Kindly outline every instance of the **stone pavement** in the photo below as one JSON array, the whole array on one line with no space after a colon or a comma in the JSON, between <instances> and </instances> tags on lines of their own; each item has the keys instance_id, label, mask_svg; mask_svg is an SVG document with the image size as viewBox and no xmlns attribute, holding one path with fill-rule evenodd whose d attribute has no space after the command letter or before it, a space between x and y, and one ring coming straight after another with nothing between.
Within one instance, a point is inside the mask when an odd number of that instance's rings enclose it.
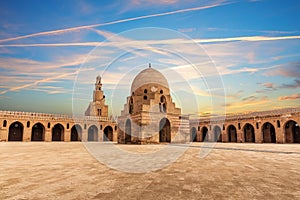
<instances>
[{"instance_id":1,"label":"stone pavement","mask_svg":"<svg viewBox=\"0 0 300 200\"><path fill-rule=\"evenodd\" d=\"M0 144L0 199L300 199L300 144L251 144L219 143L203 158L198 157L202 143L194 143L171 165L153 172L143 173L128 173L111 169L100 163L90 155L82 143L28 142L9 142ZM153 152L157 149L163 149L164 145L117 145L115 146L128 152L141 153ZM177 148L184 148L178 144ZM117 156L112 155L115 160Z\"/></svg>"}]
</instances>

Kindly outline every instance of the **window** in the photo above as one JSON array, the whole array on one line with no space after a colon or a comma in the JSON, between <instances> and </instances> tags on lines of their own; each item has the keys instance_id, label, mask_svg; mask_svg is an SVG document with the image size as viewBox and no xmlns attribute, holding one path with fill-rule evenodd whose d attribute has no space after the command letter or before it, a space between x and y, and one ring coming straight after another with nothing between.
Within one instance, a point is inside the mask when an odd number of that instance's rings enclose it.
<instances>
[{"instance_id":1,"label":"window","mask_svg":"<svg viewBox=\"0 0 300 200\"><path fill-rule=\"evenodd\" d=\"M51 128L49 127L51 126L50 121L47 126L47 128Z\"/></svg>"},{"instance_id":2,"label":"window","mask_svg":"<svg viewBox=\"0 0 300 200\"><path fill-rule=\"evenodd\" d=\"M223 123L223 130L225 130L225 125Z\"/></svg>"},{"instance_id":3,"label":"window","mask_svg":"<svg viewBox=\"0 0 300 200\"><path fill-rule=\"evenodd\" d=\"M238 128L240 131L241 127L240 123L238 123L238 124Z\"/></svg>"},{"instance_id":4,"label":"window","mask_svg":"<svg viewBox=\"0 0 300 200\"><path fill-rule=\"evenodd\" d=\"M102 115L102 110L100 109L97 110L97 115L100 116Z\"/></svg>"},{"instance_id":5,"label":"window","mask_svg":"<svg viewBox=\"0 0 300 200\"><path fill-rule=\"evenodd\" d=\"M7 121L5 119L3 122L3 127L6 127L7 125Z\"/></svg>"},{"instance_id":6,"label":"window","mask_svg":"<svg viewBox=\"0 0 300 200\"><path fill-rule=\"evenodd\" d=\"M160 90L160 94L163 94L163 90Z\"/></svg>"},{"instance_id":7,"label":"window","mask_svg":"<svg viewBox=\"0 0 300 200\"><path fill-rule=\"evenodd\" d=\"M259 129L259 125L257 121L256 124L256 128Z\"/></svg>"},{"instance_id":8,"label":"window","mask_svg":"<svg viewBox=\"0 0 300 200\"><path fill-rule=\"evenodd\" d=\"M69 123L67 123L67 129L69 129Z\"/></svg>"},{"instance_id":9,"label":"window","mask_svg":"<svg viewBox=\"0 0 300 200\"><path fill-rule=\"evenodd\" d=\"M88 128L87 127L85 123L84 125L84 129Z\"/></svg>"},{"instance_id":10,"label":"window","mask_svg":"<svg viewBox=\"0 0 300 200\"><path fill-rule=\"evenodd\" d=\"M101 131L103 127L101 126L103 125L100 125L100 129Z\"/></svg>"},{"instance_id":11,"label":"window","mask_svg":"<svg viewBox=\"0 0 300 200\"><path fill-rule=\"evenodd\" d=\"M31 127L30 126L30 121L27 121L27 128Z\"/></svg>"},{"instance_id":12,"label":"window","mask_svg":"<svg viewBox=\"0 0 300 200\"><path fill-rule=\"evenodd\" d=\"M198 126L198 131L200 131L200 126Z\"/></svg>"},{"instance_id":13,"label":"window","mask_svg":"<svg viewBox=\"0 0 300 200\"><path fill-rule=\"evenodd\" d=\"M280 128L280 122L281 121L277 120L277 127Z\"/></svg>"},{"instance_id":14,"label":"window","mask_svg":"<svg viewBox=\"0 0 300 200\"><path fill-rule=\"evenodd\" d=\"M147 89L144 89L144 93L147 94Z\"/></svg>"},{"instance_id":15,"label":"window","mask_svg":"<svg viewBox=\"0 0 300 200\"><path fill-rule=\"evenodd\" d=\"M146 99L147 101L147 96L146 95L143 97L145 101Z\"/></svg>"},{"instance_id":16,"label":"window","mask_svg":"<svg viewBox=\"0 0 300 200\"><path fill-rule=\"evenodd\" d=\"M117 130L117 126L115 126L115 132Z\"/></svg>"}]
</instances>

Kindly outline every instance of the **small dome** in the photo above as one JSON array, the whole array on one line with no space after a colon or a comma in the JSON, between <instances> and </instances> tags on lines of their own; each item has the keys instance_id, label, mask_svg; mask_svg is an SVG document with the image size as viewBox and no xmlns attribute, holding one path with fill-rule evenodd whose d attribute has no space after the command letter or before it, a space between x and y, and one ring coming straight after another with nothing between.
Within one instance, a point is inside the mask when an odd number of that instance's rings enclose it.
<instances>
[{"instance_id":1,"label":"small dome","mask_svg":"<svg viewBox=\"0 0 300 200\"><path fill-rule=\"evenodd\" d=\"M150 67L149 68L142 70L135 78L131 86L131 92L133 92L140 87L146 84L156 84L169 88L168 82L164 75L162 74L158 71Z\"/></svg>"}]
</instances>

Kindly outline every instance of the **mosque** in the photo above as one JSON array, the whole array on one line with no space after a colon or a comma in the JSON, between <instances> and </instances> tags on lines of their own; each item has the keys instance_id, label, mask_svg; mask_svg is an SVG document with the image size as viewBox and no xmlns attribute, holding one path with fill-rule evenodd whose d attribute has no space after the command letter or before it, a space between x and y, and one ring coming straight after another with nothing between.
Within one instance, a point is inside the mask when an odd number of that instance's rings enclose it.
<instances>
[{"instance_id":1,"label":"mosque","mask_svg":"<svg viewBox=\"0 0 300 200\"><path fill-rule=\"evenodd\" d=\"M84 117L72 117L64 115L42 113L7 111L0 111L0 141L43 141L47 142L54 141L74 141L115 142L123 144L148 144L167 143L206 142L232 142L273 143L300 143L300 132L299 128L300 118L300 108L293 108L226 116L206 118L192 119L181 113L181 109L176 106L172 99L168 82L163 74L150 66L142 71L133 79L130 95L124 100L125 104L117 121L112 118L108 117L108 107L105 102L105 96L102 87L101 77L96 77L95 89L93 95L93 100L88 106Z\"/></svg>"}]
</instances>

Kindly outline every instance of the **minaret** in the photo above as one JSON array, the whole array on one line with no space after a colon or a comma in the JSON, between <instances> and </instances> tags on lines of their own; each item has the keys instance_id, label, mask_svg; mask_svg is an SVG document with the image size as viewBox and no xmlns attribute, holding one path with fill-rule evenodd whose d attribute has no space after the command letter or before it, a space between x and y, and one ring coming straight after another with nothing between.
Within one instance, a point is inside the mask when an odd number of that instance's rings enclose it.
<instances>
[{"instance_id":1,"label":"minaret","mask_svg":"<svg viewBox=\"0 0 300 200\"><path fill-rule=\"evenodd\" d=\"M105 99L105 95L104 97L102 89L101 77L99 76L96 77L95 89L93 95L93 102L100 101Z\"/></svg>"},{"instance_id":2,"label":"minaret","mask_svg":"<svg viewBox=\"0 0 300 200\"><path fill-rule=\"evenodd\" d=\"M95 89L93 93L93 102L90 103L85 113L86 116L95 116L104 117L108 117L108 107L109 106L105 105L105 96L102 90L102 88L101 77L99 76L96 77Z\"/></svg>"}]
</instances>

